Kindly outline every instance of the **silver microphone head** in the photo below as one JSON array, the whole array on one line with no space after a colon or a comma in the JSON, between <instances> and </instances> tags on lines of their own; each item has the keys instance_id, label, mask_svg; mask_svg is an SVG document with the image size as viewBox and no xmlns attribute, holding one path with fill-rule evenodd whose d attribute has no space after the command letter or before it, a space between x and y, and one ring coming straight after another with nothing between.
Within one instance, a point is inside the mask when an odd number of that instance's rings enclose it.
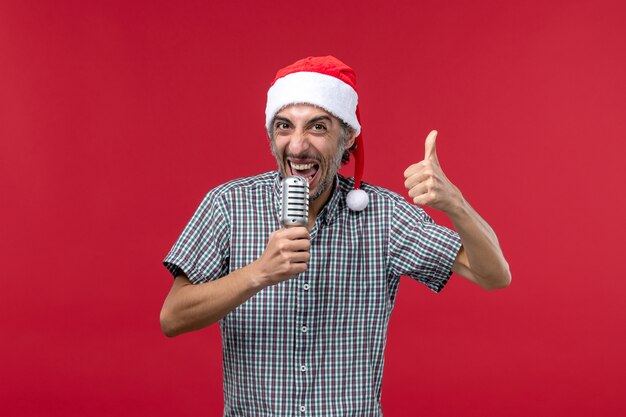
<instances>
[{"instance_id":1,"label":"silver microphone head","mask_svg":"<svg viewBox=\"0 0 626 417\"><path fill-rule=\"evenodd\" d=\"M298 176L288 176L283 179L282 184L282 198L281 221L285 227L292 226L304 226L308 223L309 191L309 186L308 182L305 178Z\"/></svg>"}]
</instances>

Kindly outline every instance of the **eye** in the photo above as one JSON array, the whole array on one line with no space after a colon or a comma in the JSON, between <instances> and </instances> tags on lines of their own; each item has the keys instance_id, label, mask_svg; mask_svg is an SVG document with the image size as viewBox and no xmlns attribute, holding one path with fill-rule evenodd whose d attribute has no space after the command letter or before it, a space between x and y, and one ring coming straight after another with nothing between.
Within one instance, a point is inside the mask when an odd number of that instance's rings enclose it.
<instances>
[{"instance_id":1,"label":"eye","mask_svg":"<svg viewBox=\"0 0 626 417\"><path fill-rule=\"evenodd\" d=\"M275 130L284 130L289 128L289 124L287 122L281 121L277 121L274 126Z\"/></svg>"},{"instance_id":2,"label":"eye","mask_svg":"<svg viewBox=\"0 0 626 417\"><path fill-rule=\"evenodd\" d=\"M326 126L324 124L320 123L316 123L312 125L312 130L321 132L326 130Z\"/></svg>"}]
</instances>

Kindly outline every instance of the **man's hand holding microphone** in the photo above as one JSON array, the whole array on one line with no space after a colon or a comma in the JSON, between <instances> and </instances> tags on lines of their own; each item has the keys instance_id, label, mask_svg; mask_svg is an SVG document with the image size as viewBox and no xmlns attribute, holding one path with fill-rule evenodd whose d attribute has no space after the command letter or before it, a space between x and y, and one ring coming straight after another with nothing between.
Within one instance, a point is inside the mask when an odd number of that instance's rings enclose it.
<instances>
[{"instance_id":1,"label":"man's hand holding microphone","mask_svg":"<svg viewBox=\"0 0 626 417\"><path fill-rule=\"evenodd\" d=\"M261 257L255 261L258 273L258 277L262 282L263 287L273 285L291 278L307 269L310 256L310 240L308 230L306 226L308 222L308 183L305 178L296 176L289 176L283 179L281 221L284 227L275 231L271 234L265 249Z\"/></svg>"}]
</instances>

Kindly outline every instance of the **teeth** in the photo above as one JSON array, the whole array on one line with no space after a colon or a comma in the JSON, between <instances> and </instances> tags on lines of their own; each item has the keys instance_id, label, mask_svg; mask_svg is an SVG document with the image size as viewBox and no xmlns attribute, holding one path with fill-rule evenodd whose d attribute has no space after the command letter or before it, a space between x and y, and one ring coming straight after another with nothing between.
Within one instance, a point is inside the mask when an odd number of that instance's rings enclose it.
<instances>
[{"instance_id":1,"label":"teeth","mask_svg":"<svg viewBox=\"0 0 626 417\"><path fill-rule=\"evenodd\" d=\"M313 163L303 164L299 164L291 163L292 168L296 169L297 170L305 170L313 168L315 164Z\"/></svg>"}]
</instances>

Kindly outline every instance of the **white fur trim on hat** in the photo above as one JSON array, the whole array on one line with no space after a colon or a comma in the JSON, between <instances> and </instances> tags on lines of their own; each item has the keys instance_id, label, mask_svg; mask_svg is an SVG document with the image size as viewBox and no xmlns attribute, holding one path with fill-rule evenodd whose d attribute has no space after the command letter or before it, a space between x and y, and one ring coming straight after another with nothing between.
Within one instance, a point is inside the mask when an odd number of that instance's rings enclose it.
<instances>
[{"instance_id":1,"label":"white fur trim on hat","mask_svg":"<svg viewBox=\"0 0 626 417\"><path fill-rule=\"evenodd\" d=\"M322 108L340 119L355 129L357 137L362 129L356 117L356 110L358 102L358 96L356 92L350 85L335 77L315 72L296 72L287 75L277 80L267 93L266 118L266 127L269 131L272 120L281 109L290 104L311 104Z\"/></svg>"}]
</instances>

